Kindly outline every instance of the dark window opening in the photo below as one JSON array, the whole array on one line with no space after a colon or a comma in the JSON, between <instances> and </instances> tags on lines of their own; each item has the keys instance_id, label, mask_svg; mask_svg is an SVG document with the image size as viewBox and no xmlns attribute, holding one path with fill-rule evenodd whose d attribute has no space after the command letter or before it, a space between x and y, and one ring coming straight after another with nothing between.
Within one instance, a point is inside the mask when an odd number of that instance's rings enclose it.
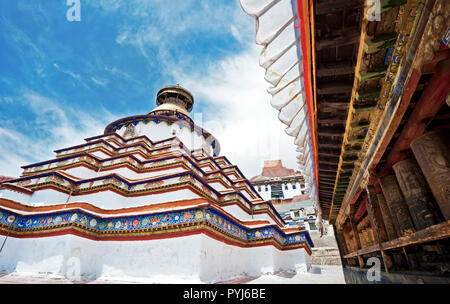
<instances>
[{"instance_id":1,"label":"dark window opening","mask_svg":"<svg viewBox=\"0 0 450 304\"><path fill-rule=\"evenodd\" d=\"M284 195L282 189L282 185L272 185L271 188L271 198L273 199L280 198L284 198Z\"/></svg>"}]
</instances>

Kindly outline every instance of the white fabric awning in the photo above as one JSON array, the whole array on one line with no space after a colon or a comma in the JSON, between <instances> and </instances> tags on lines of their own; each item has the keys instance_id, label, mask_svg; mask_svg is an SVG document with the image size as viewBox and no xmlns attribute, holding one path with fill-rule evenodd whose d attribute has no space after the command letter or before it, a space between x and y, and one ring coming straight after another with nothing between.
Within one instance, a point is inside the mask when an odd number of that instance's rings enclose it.
<instances>
[{"instance_id":1,"label":"white fabric awning","mask_svg":"<svg viewBox=\"0 0 450 304\"><path fill-rule=\"evenodd\" d=\"M301 43L300 19L298 15L297 0L240 0L241 7L248 14L256 19L256 43L264 47L260 55L259 64L266 70L265 79L271 85L267 90L271 96L271 105L279 111L278 117L280 121L286 125L286 133L294 138L294 142L298 153L297 160L300 172L304 175L305 181L311 185L311 198L318 208L317 185L315 179L314 156L311 139L310 117L306 98L303 74L303 57Z\"/></svg>"}]
</instances>

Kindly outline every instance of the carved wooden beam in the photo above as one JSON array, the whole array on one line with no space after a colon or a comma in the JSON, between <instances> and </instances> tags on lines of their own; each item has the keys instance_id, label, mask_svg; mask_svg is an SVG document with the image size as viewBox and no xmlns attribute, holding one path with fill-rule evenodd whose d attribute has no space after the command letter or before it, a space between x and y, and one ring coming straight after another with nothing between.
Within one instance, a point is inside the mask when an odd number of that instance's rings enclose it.
<instances>
[{"instance_id":1,"label":"carved wooden beam","mask_svg":"<svg viewBox=\"0 0 450 304\"><path fill-rule=\"evenodd\" d=\"M319 184L319 188L322 190L324 190L329 191L332 195L334 188L334 186L329 184L325 185L323 184Z\"/></svg>"},{"instance_id":2,"label":"carved wooden beam","mask_svg":"<svg viewBox=\"0 0 450 304\"><path fill-rule=\"evenodd\" d=\"M318 119L318 123L321 124L344 124L346 123L346 119L342 118L329 118L325 119Z\"/></svg>"},{"instance_id":3,"label":"carved wooden beam","mask_svg":"<svg viewBox=\"0 0 450 304\"><path fill-rule=\"evenodd\" d=\"M327 156L329 157L322 156L322 158L319 154L319 160L321 164L326 164L328 163L333 165L337 164L338 160L339 162L339 157L333 157Z\"/></svg>"},{"instance_id":4,"label":"carved wooden beam","mask_svg":"<svg viewBox=\"0 0 450 304\"><path fill-rule=\"evenodd\" d=\"M320 180L319 182L324 184L331 185L334 187L334 181L330 180Z\"/></svg>"},{"instance_id":5,"label":"carved wooden beam","mask_svg":"<svg viewBox=\"0 0 450 304\"><path fill-rule=\"evenodd\" d=\"M352 130L361 130L367 128L370 124L370 122L366 120L360 120L362 121L355 122L350 124Z\"/></svg>"},{"instance_id":6,"label":"carved wooden beam","mask_svg":"<svg viewBox=\"0 0 450 304\"><path fill-rule=\"evenodd\" d=\"M330 82L326 83L321 83L317 89L317 93L320 94L324 95L337 94L341 94L345 93L346 94L350 94L353 87L351 83L343 82Z\"/></svg>"},{"instance_id":7,"label":"carved wooden beam","mask_svg":"<svg viewBox=\"0 0 450 304\"><path fill-rule=\"evenodd\" d=\"M315 14L318 15L323 15L332 13L341 12L344 10L362 8L364 4L359 1L351 0L331 0L329 1L316 3L315 6Z\"/></svg>"},{"instance_id":8,"label":"carved wooden beam","mask_svg":"<svg viewBox=\"0 0 450 304\"><path fill-rule=\"evenodd\" d=\"M327 178L332 180L334 181L336 177L336 172L329 173L332 171L322 171L323 173L323 178Z\"/></svg>"},{"instance_id":9,"label":"carved wooden beam","mask_svg":"<svg viewBox=\"0 0 450 304\"><path fill-rule=\"evenodd\" d=\"M360 37L360 31L358 27L348 28L341 31L336 31L332 33L336 35L333 37L320 37L320 40L316 40L316 50L318 51L326 49L359 43Z\"/></svg>"},{"instance_id":10,"label":"carved wooden beam","mask_svg":"<svg viewBox=\"0 0 450 304\"><path fill-rule=\"evenodd\" d=\"M319 141L319 147L328 148L340 148L341 146L341 144L333 143L320 143Z\"/></svg>"},{"instance_id":11,"label":"carved wooden beam","mask_svg":"<svg viewBox=\"0 0 450 304\"><path fill-rule=\"evenodd\" d=\"M380 67L378 67L372 70L368 70L362 71L361 72L357 74L358 80L361 82L363 82L376 79L384 78L386 74L387 68L384 66Z\"/></svg>"},{"instance_id":12,"label":"carved wooden beam","mask_svg":"<svg viewBox=\"0 0 450 304\"><path fill-rule=\"evenodd\" d=\"M335 180L336 179L331 177L325 176L320 176L319 174L319 181L321 181L334 184Z\"/></svg>"},{"instance_id":13,"label":"carved wooden beam","mask_svg":"<svg viewBox=\"0 0 450 304\"><path fill-rule=\"evenodd\" d=\"M354 105L354 109L355 113L361 113L370 112L376 107L377 103L375 102L369 102L371 103L366 103L362 105Z\"/></svg>"},{"instance_id":14,"label":"carved wooden beam","mask_svg":"<svg viewBox=\"0 0 450 304\"><path fill-rule=\"evenodd\" d=\"M356 100L361 101L374 99L378 99L381 91L381 87L375 87L377 88L366 89L357 91L355 97Z\"/></svg>"},{"instance_id":15,"label":"carved wooden beam","mask_svg":"<svg viewBox=\"0 0 450 304\"><path fill-rule=\"evenodd\" d=\"M337 165L338 161L339 160L333 160L335 161L331 160L332 161L328 160L324 160L319 158L319 164L324 164Z\"/></svg>"},{"instance_id":16,"label":"carved wooden beam","mask_svg":"<svg viewBox=\"0 0 450 304\"><path fill-rule=\"evenodd\" d=\"M328 195L327 198L333 197L332 196L332 192L325 192L324 190L320 190L320 192L318 192L323 194L321 195Z\"/></svg>"},{"instance_id":17,"label":"carved wooden beam","mask_svg":"<svg viewBox=\"0 0 450 304\"><path fill-rule=\"evenodd\" d=\"M347 143L350 144L360 143L364 142L365 136L363 135L358 135L356 136L355 136L348 138Z\"/></svg>"},{"instance_id":18,"label":"carved wooden beam","mask_svg":"<svg viewBox=\"0 0 450 304\"><path fill-rule=\"evenodd\" d=\"M440 63L437 71L431 79L425 90L422 94L407 122L403 128L400 135L396 141L392 149L388 155L387 160L381 171L383 174L387 174L391 166L404 158L413 140L424 132L425 128L445 103L446 98L449 92L448 85L450 81L450 60L447 60Z\"/></svg>"},{"instance_id":19,"label":"carved wooden beam","mask_svg":"<svg viewBox=\"0 0 450 304\"><path fill-rule=\"evenodd\" d=\"M322 199L328 202L331 201L332 195L330 194L324 193L320 194L320 190L319 189L319 194L321 198Z\"/></svg>"},{"instance_id":20,"label":"carved wooden beam","mask_svg":"<svg viewBox=\"0 0 450 304\"><path fill-rule=\"evenodd\" d=\"M348 101L332 102L323 101L319 101L318 106L319 111L322 112L327 113L331 112L335 113L337 111L345 111L345 114L349 106L349 102Z\"/></svg>"},{"instance_id":21,"label":"carved wooden beam","mask_svg":"<svg viewBox=\"0 0 450 304\"><path fill-rule=\"evenodd\" d=\"M340 155L340 153L341 149L339 148L321 148L320 146L319 151L321 153L326 153L336 155Z\"/></svg>"},{"instance_id":22,"label":"carved wooden beam","mask_svg":"<svg viewBox=\"0 0 450 304\"><path fill-rule=\"evenodd\" d=\"M356 155L351 155L349 156L344 156L343 158L343 162L347 162L354 161L358 160L359 157Z\"/></svg>"},{"instance_id":23,"label":"carved wooden beam","mask_svg":"<svg viewBox=\"0 0 450 304\"><path fill-rule=\"evenodd\" d=\"M331 66L327 66L319 67L317 70L317 77L333 76L340 75L344 75L353 74L354 72L354 67L352 64L346 63L342 63L340 64Z\"/></svg>"},{"instance_id":24,"label":"carved wooden beam","mask_svg":"<svg viewBox=\"0 0 450 304\"><path fill-rule=\"evenodd\" d=\"M366 54L372 54L390 47L394 46L397 39L397 33L394 32L390 33L383 34L377 37L370 39L365 42L365 50Z\"/></svg>"},{"instance_id":25,"label":"carved wooden beam","mask_svg":"<svg viewBox=\"0 0 450 304\"><path fill-rule=\"evenodd\" d=\"M320 152L319 150L319 159L322 155L323 157L327 157L338 158L339 160L340 155L337 153L330 153Z\"/></svg>"},{"instance_id":26,"label":"carved wooden beam","mask_svg":"<svg viewBox=\"0 0 450 304\"><path fill-rule=\"evenodd\" d=\"M322 170L337 170L338 166L336 165L319 165L319 168Z\"/></svg>"},{"instance_id":27,"label":"carved wooden beam","mask_svg":"<svg viewBox=\"0 0 450 304\"><path fill-rule=\"evenodd\" d=\"M406 0L381 0L380 3L380 12L382 13L396 7L403 5L408 1Z\"/></svg>"},{"instance_id":28,"label":"carved wooden beam","mask_svg":"<svg viewBox=\"0 0 450 304\"><path fill-rule=\"evenodd\" d=\"M325 128L321 127L323 128L319 128L318 133L319 136L330 137L343 137L344 135L345 130L341 129L333 128Z\"/></svg>"}]
</instances>

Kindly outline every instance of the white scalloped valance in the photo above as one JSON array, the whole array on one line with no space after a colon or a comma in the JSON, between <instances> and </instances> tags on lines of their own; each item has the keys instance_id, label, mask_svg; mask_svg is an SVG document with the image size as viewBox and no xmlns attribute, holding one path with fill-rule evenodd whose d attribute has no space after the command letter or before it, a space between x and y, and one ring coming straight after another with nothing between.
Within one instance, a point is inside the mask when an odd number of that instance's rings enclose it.
<instances>
[{"instance_id":1,"label":"white scalloped valance","mask_svg":"<svg viewBox=\"0 0 450 304\"><path fill-rule=\"evenodd\" d=\"M304 90L303 65L303 56L301 46L301 37L299 27L299 20L296 0L240 0L241 7L248 14L256 19L256 43L263 46L259 61L260 66L266 70L265 79L271 85L267 90L271 96L271 105L279 111L278 119L288 127L284 130L288 135L294 137L294 143L298 152L297 161L300 171L304 175L305 181L311 185L311 191L310 195L313 202L317 203L317 192L315 180L314 155L311 142L310 117Z\"/></svg>"}]
</instances>

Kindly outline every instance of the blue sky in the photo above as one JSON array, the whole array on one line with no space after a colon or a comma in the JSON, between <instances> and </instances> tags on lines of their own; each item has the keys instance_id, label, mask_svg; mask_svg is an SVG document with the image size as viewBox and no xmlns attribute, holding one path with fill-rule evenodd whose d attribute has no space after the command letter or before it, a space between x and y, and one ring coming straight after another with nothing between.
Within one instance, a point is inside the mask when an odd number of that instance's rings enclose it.
<instances>
[{"instance_id":1,"label":"blue sky","mask_svg":"<svg viewBox=\"0 0 450 304\"><path fill-rule=\"evenodd\" d=\"M237 0L229 1L172 0L168 1L124 0L81 0L81 22L68 22L66 0L7 0L0 7L0 151L0 175L17 176L21 173L20 166L53 158L53 150L82 143L84 138L100 134L108 123L120 117L147 113L155 107L155 94L160 87L178 82L194 94L195 100L193 119L199 121L220 140L223 154L240 166L248 177L259 174L263 159L281 158L291 167L296 167L293 140L285 135L282 124L276 118L277 112L270 107L263 70L258 65L259 48L254 43L254 20L243 12Z\"/></svg>"}]
</instances>

